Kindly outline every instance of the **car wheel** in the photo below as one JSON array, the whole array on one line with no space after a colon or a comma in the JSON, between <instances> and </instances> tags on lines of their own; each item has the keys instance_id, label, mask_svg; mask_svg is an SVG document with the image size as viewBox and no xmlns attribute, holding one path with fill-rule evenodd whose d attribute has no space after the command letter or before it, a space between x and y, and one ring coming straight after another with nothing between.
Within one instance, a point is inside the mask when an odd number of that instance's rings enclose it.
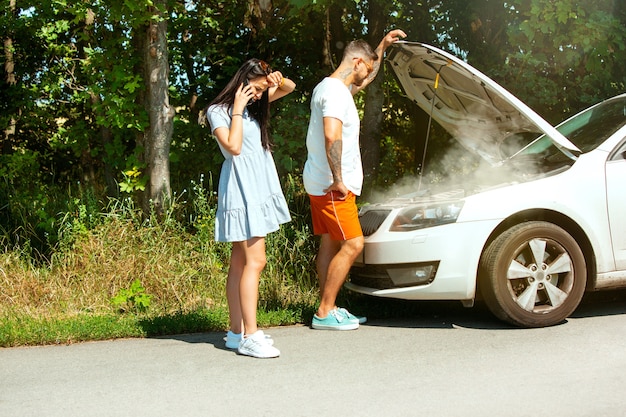
<instances>
[{"instance_id":1,"label":"car wheel","mask_svg":"<svg viewBox=\"0 0 626 417\"><path fill-rule=\"evenodd\" d=\"M585 290L587 275L586 262L581 249L573 237L561 228L548 222L533 221L517 225L507 230L490 243L483 253L479 267L479 284L487 306L494 315L502 320L521 327L544 327L560 323L574 311L580 302Z\"/></svg>"}]
</instances>

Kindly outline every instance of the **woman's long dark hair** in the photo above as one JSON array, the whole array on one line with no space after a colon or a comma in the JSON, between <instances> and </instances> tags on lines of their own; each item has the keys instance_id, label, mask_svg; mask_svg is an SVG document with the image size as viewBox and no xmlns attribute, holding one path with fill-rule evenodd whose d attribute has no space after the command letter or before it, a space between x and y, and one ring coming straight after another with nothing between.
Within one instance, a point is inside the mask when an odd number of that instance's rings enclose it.
<instances>
[{"instance_id":1,"label":"woman's long dark hair","mask_svg":"<svg viewBox=\"0 0 626 417\"><path fill-rule=\"evenodd\" d=\"M207 108L212 105L227 105L228 111L232 108L236 91L245 80L251 80L255 78L268 76L271 72L271 68L264 61L254 58L245 62L238 70L222 91L210 102ZM269 150L273 145L269 136L269 117L270 113L269 104L268 89L262 95L260 100L255 101L247 106L249 114L259 122L261 134L261 141L263 148Z\"/></svg>"}]
</instances>

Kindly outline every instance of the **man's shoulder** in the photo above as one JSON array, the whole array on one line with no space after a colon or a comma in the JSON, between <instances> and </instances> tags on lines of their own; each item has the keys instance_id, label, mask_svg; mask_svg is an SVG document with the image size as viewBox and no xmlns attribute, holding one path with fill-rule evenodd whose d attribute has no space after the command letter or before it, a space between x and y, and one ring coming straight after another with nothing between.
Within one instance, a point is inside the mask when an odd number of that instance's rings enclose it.
<instances>
[{"instance_id":1,"label":"man's shoulder","mask_svg":"<svg viewBox=\"0 0 626 417\"><path fill-rule=\"evenodd\" d=\"M339 86L343 85L343 82L339 79L334 77L328 76L323 79L317 84L316 88L336 88Z\"/></svg>"},{"instance_id":2,"label":"man's shoulder","mask_svg":"<svg viewBox=\"0 0 626 417\"><path fill-rule=\"evenodd\" d=\"M316 86L313 91L313 97L319 99L324 99L332 96L333 100L337 99L337 98L342 96L342 92L344 89L348 97L352 97L349 91L345 86L342 81L336 78L327 77L320 81Z\"/></svg>"},{"instance_id":3,"label":"man's shoulder","mask_svg":"<svg viewBox=\"0 0 626 417\"><path fill-rule=\"evenodd\" d=\"M315 87L313 91L314 95L316 92L318 93L325 90L329 84L330 77L326 77L320 81Z\"/></svg>"}]
</instances>

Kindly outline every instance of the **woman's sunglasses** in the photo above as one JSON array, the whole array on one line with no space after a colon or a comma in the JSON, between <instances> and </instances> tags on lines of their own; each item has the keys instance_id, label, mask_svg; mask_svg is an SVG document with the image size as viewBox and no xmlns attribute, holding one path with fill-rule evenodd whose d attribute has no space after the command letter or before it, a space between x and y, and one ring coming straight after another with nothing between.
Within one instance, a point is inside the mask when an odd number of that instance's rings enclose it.
<instances>
[{"instance_id":1,"label":"woman's sunglasses","mask_svg":"<svg viewBox=\"0 0 626 417\"><path fill-rule=\"evenodd\" d=\"M261 60L259 60L258 64L261 69L265 74L269 75L272 71L270 67L265 61Z\"/></svg>"}]
</instances>

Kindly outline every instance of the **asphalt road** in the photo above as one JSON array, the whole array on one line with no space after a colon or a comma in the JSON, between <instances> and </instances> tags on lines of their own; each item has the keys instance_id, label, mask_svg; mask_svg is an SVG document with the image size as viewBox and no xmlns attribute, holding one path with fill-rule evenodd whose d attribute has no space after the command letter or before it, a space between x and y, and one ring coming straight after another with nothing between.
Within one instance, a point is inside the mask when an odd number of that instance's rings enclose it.
<instances>
[{"instance_id":1,"label":"asphalt road","mask_svg":"<svg viewBox=\"0 0 626 417\"><path fill-rule=\"evenodd\" d=\"M223 348L223 333L207 333L158 338L107 341L61 346L0 349L0 416L290 416L624 416L626 412L626 291L599 295L586 301L566 323L545 329L515 329L502 324L480 309L462 309L455 303L430 303L425 305L423 314L403 320L373 320L356 331L339 332L317 331L301 326L266 329L282 353L280 358L263 360L240 356Z\"/></svg>"}]
</instances>

